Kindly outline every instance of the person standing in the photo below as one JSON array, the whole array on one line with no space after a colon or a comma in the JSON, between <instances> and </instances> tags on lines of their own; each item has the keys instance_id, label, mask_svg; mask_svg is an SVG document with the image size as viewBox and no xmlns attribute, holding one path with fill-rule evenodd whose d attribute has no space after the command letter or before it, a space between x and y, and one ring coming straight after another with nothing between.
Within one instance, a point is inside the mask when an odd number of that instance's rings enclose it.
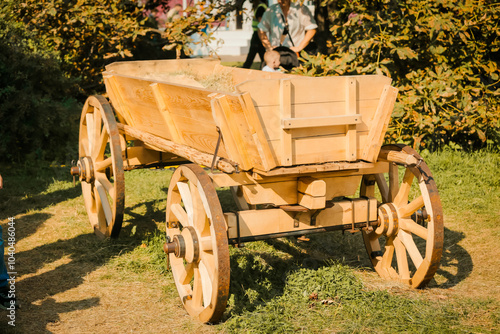
<instances>
[{"instance_id":1,"label":"person standing","mask_svg":"<svg viewBox=\"0 0 500 334\"><path fill-rule=\"evenodd\" d=\"M266 50L262 44L261 40L258 33L258 25L263 15L267 8L266 3L261 0L252 0L252 6L254 13L252 24L253 32L251 39L249 52L245 61L242 67L245 68L250 68L257 53L258 54L262 63L264 60L264 54Z\"/></svg>"},{"instance_id":2,"label":"person standing","mask_svg":"<svg viewBox=\"0 0 500 334\"><path fill-rule=\"evenodd\" d=\"M278 0L277 4L270 6L263 16L258 26L259 32L259 36L266 50L271 50L279 46L283 46L287 47L298 54L307 47L316 33L317 25L311 12L305 5L298 5L288 0Z\"/></svg>"}]
</instances>

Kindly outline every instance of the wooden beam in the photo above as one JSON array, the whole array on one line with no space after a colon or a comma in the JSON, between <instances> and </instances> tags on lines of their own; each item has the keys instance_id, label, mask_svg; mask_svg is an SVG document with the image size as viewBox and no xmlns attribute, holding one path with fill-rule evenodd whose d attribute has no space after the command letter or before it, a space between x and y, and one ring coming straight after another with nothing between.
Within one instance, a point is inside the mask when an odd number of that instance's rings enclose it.
<instances>
[{"instance_id":1,"label":"wooden beam","mask_svg":"<svg viewBox=\"0 0 500 334\"><path fill-rule=\"evenodd\" d=\"M346 99L346 115L354 115L358 114L358 103L357 84L357 80L353 77L347 78ZM357 141L356 124L348 124L346 127L346 161L353 161L357 160Z\"/></svg>"},{"instance_id":2,"label":"wooden beam","mask_svg":"<svg viewBox=\"0 0 500 334\"><path fill-rule=\"evenodd\" d=\"M264 131L263 126L259 118L251 97L249 93L243 93L240 97L241 102L245 115L247 121L259 154L260 154L263 166L265 170L271 170L278 165L269 145L268 139Z\"/></svg>"},{"instance_id":3,"label":"wooden beam","mask_svg":"<svg viewBox=\"0 0 500 334\"><path fill-rule=\"evenodd\" d=\"M141 131L129 126L118 123L117 125L119 130L127 135L140 140L145 143L164 151L177 155L200 165L211 166L213 158L213 155L201 152L193 148L184 145L178 144L166 139ZM237 169L232 165L236 163L230 163L221 159L217 159L215 167L224 172L229 173L233 173Z\"/></svg>"},{"instance_id":4,"label":"wooden beam","mask_svg":"<svg viewBox=\"0 0 500 334\"><path fill-rule=\"evenodd\" d=\"M222 133L224 145L231 160L235 161L242 165L244 170L250 169L251 165L245 152L240 152L243 146L241 137L239 138L237 129L232 129L232 125L228 117L232 111L225 96L221 94L214 94L212 97L211 103L213 118L216 124Z\"/></svg>"},{"instance_id":5,"label":"wooden beam","mask_svg":"<svg viewBox=\"0 0 500 334\"><path fill-rule=\"evenodd\" d=\"M375 198L370 198L369 209L367 199L354 199L353 202L349 201L345 201L335 202L333 207L322 210L316 217L315 225L311 225L311 211L307 212L287 212L281 209L247 210L234 213L224 213L228 227L228 238L233 239L238 237L238 228L237 223L239 220L239 236L243 237L265 235L269 234L290 232L331 226L352 224L354 218L354 223L363 223L367 221L368 214L371 222L377 220L377 203ZM356 210L354 216L352 209ZM237 214L240 219L235 219Z\"/></svg>"},{"instance_id":6,"label":"wooden beam","mask_svg":"<svg viewBox=\"0 0 500 334\"><path fill-rule=\"evenodd\" d=\"M361 159L371 162L375 161L379 153L390 119L398 93L398 89L386 84L383 91L377 108L374 116L372 125L369 131L365 147L361 156Z\"/></svg>"},{"instance_id":7,"label":"wooden beam","mask_svg":"<svg viewBox=\"0 0 500 334\"><path fill-rule=\"evenodd\" d=\"M347 125L351 125L358 124L362 123L362 118L360 114L355 114L351 115L347 115L331 116L321 117L299 118L294 118L282 119L282 129L295 129L299 128L320 127L328 126Z\"/></svg>"},{"instance_id":8,"label":"wooden beam","mask_svg":"<svg viewBox=\"0 0 500 334\"><path fill-rule=\"evenodd\" d=\"M292 115L291 108L292 103L291 92L291 81L287 79L281 79L280 82L279 94L280 110L280 115L281 119L290 119ZM291 166L293 163L292 140L292 135L290 130L284 129L281 132L281 165L286 166Z\"/></svg>"}]
</instances>

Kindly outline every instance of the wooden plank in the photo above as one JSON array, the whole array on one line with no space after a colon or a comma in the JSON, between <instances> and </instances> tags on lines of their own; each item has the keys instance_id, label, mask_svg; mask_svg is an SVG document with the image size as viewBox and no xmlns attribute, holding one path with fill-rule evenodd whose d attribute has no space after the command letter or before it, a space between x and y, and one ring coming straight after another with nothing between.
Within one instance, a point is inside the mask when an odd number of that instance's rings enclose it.
<instances>
[{"instance_id":1,"label":"wooden plank","mask_svg":"<svg viewBox=\"0 0 500 334\"><path fill-rule=\"evenodd\" d=\"M168 100L165 97L158 83L154 83L150 85L152 89L155 99L158 108L162 114L165 120L166 125L168 128L170 133L171 139L175 142L180 144L184 144L182 138L179 134L174 121L170 113L170 109L172 109L172 107Z\"/></svg>"},{"instance_id":2,"label":"wooden plank","mask_svg":"<svg viewBox=\"0 0 500 334\"><path fill-rule=\"evenodd\" d=\"M316 164L328 162L334 162L345 161L346 151L346 137L344 133L339 135L325 136L314 136L302 138L294 138L293 142L294 160L294 165L309 164ZM366 141L366 132L362 133L357 133L360 149L361 149ZM279 141L271 141L272 146L276 151L279 146Z\"/></svg>"},{"instance_id":3,"label":"wooden plank","mask_svg":"<svg viewBox=\"0 0 500 334\"><path fill-rule=\"evenodd\" d=\"M258 179L258 176L265 177L279 177L296 175L297 176L301 175L314 174L324 172L334 172L345 171L348 173L357 172L358 170L365 169L370 171L379 170L375 168L376 164L363 162L355 162L351 163L345 162L332 162L330 163L325 163L321 164L300 166L284 167L276 168L268 172L254 169L254 173L253 177Z\"/></svg>"},{"instance_id":4,"label":"wooden plank","mask_svg":"<svg viewBox=\"0 0 500 334\"><path fill-rule=\"evenodd\" d=\"M174 142L164 139L119 123L117 125L120 131L130 136L138 139L161 150L165 151L184 158L195 163L206 166L210 166L213 159L213 155L207 154L187 146L174 143ZM233 164L227 162L223 160L217 159L215 167L227 173L232 173L236 170Z\"/></svg>"},{"instance_id":5,"label":"wooden plank","mask_svg":"<svg viewBox=\"0 0 500 334\"><path fill-rule=\"evenodd\" d=\"M124 101L123 97L119 88L116 77L112 75L104 75L104 81L107 93L108 93L111 103L114 107L119 121L123 124L127 124L133 126L134 123L127 106Z\"/></svg>"},{"instance_id":6,"label":"wooden plank","mask_svg":"<svg viewBox=\"0 0 500 334\"><path fill-rule=\"evenodd\" d=\"M291 107L292 100L291 99L291 92L292 88L290 80L286 79L282 79L280 82L279 98L280 100L280 117L282 120L291 118L292 114ZM286 166L290 166L293 164L292 141L292 133L286 129L282 129L281 134L281 165Z\"/></svg>"},{"instance_id":7,"label":"wooden plank","mask_svg":"<svg viewBox=\"0 0 500 334\"><path fill-rule=\"evenodd\" d=\"M314 197L320 197L326 195L326 182L323 180L308 176L306 177L302 177L298 179L297 190L303 194L307 194Z\"/></svg>"},{"instance_id":8,"label":"wooden plank","mask_svg":"<svg viewBox=\"0 0 500 334\"><path fill-rule=\"evenodd\" d=\"M239 217L239 233L240 237L254 236L303 230L347 224L352 224L352 206L351 202L345 201L340 202L336 202L334 206L321 211L316 218L316 225L310 225L311 212L296 212L288 213L281 209L251 210L242 211L235 213L224 213L228 227L228 237L232 239L238 236L236 213ZM358 223L366 222L366 218L368 214L367 200L362 199L354 201L355 211L355 222ZM377 214L376 199L370 199L370 220L377 220Z\"/></svg>"},{"instance_id":9,"label":"wooden plank","mask_svg":"<svg viewBox=\"0 0 500 334\"><path fill-rule=\"evenodd\" d=\"M326 117L335 116L345 116L346 104L345 102L326 103L305 105L292 105L293 109L294 118ZM257 106L256 111L261 119L268 139L271 140L276 140L280 139L282 128L281 118L279 116L279 106ZM358 112L361 116L361 123L357 123L357 130L369 132L373 120L374 114L379 102L378 100L367 100L363 101L359 101ZM338 126L331 126L315 128L313 133L308 129L302 129L300 128L294 129L294 138L313 136L323 136L333 134L345 134L345 127L340 125Z\"/></svg>"},{"instance_id":10,"label":"wooden plank","mask_svg":"<svg viewBox=\"0 0 500 334\"><path fill-rule=\"evenodd\" d=\"M260 184L258 183L251 185L242 185L243 194L247 203L255 205L260 204L272 204L276 206L283 205L297 204L297 183L298 182L295 180L290 181Z\"/></svg>"},{"instance_id":11,"label":"wooden plank","mask_svg":"<svg viewBox=\"0 0 500 334\"><path fill-rule=\"evenodd\" d=\"M221 105L226 120L228 124L231 135L234 139L240 156L243 160L241 166L245 171L255 167L263 169L268 169L264 167L258 147L262 150L262 145L257 146L253 135L256 134L254 129L250 125L246 117L244 101L238 96L225 95L217 97ZM267 144L266 140L263 144Z\"/></svg>"},{"instance_id":12,"label":"wooden plank","mask_svg":"<svg viewBox=\"0 0 500 334\"><path fill-rule=\"evenodd\" d=\"M355 115L359 112L357 110L358 106L357 101L358 91L357 93L358 87L357 82L355 78L348 78L346 84L347 84L346 93L346 115ZM346 126L346 161L353 161L357 160L357 147L358 143L357 141L356 124L350 124Z\"/></svg>"},{"instance_id":13,"label":"wooden plank","mask_svg":"<svg viewBox=\"0 0 500 334\"><path fill-rule=\"evenodd\" d=\"M177 163L181 163L186 162L186 159L177 156L167 152L159 152L154 150L148 149L143 146L135 146L131 147L128 147L126 154L123 154L124 158L124 168L130 168L135 166L139 166L149 164L162 162L168 164Z\"/></svg>"},{"instance_id":14,"label":"wooden plank","mask_svg":"<svg viewBox=\"0 0 500 334\"><path fill-rule=\"evenodd\" d=\"M206 153L213 154L215 149L218 138L218 133L216 129L216 125L213 118L208 122L179 115L172 114L172 118L185 145L189 146ZM222 143L219 149L218 156L230 159L229 158L224 143Z\"/></svg>"},{"instance_id":15,"label":"wooden plank","mask_svg":"<svg viewBox=\"0 0 500 334\"><path fill-rule=\"evenodd\" d=\"M353 176L338 177L322 178L325 182L326 186L326 200L331 200L336 197L345 196L353 196L356 192L360 184L363 175L355 175Z\"/></svg>"},{"instance_id":16,"label":"wooden plank","mask_svg":"<svg viewBox=\"0 0 500 334\"><path fill-rule=\"evenodd\" d=\"M276 159L272 152L265 134L262 124L264 124L260 120L249 93L242 93L240 97L247 122L251 132L256 146L260 155L264 170L270 170L277 166Z\"/></svg>"},{"instance_id":17,"label":"wooden plank","mask_svg":"<svg viewBox=\"0 0 500 334\"><path fill-rule=\"evenodd\" d=\"M157 106L153 92L148 81L126 77L118 76L113 76L112 82L116 91L119 92L118 101L112 101L113 105L118 104L122 104L127 115L125 118L128 124L140 130L171 140L172 138L164 118Z\"/></svg>"},{"instance_id":18,"label":"wooden plank","mask_svg":"<svg viewBox=\"0 0 500 334\"><path fill-rule=\"evenodd\" d=\"M346 91L346 86L345 82L346 78L355 78L358 83L359 89L358 97L359 101L374 99L379 100L384 86L390 84L392 80L388 77L377 75L363 75L361 76L353 76L311 77L298 77L288 78L292 81L293 89L293 99L295 105L316 103L335 102L345 101ZM278 105L276 92L278 92L280 79L268 79L266 80L254 80L243 82L236 86L237 91L242 92L249 92L254 100L256 106L263 106Z\"/></svg>"},{"instance_id":19,"label":"wooden plank","mask_svg":"<svg viewBox=\"0 0 500 334\"><path fill-rule=\"evenodd\" d=\"M324 196L320 196L318 197L305 194L299 192L298 195L298 204L310 210L323 209L325 208L326 201L326 197Z\"/></svg>"},{"instance_id":20,"label":"wooden plank","mask_svg":"<svg viewBox=\"0 0 500 334\"><path fill-rule=\"evenodd\" d=\"M334 179L338 180L344 177L355 176L360 176L370 174L377 174L386 173L388 169L388 163L381 162L374 164L362 162L356 163L343 163L316 165L314 169L310 170L309 175L302 173L281 173L269 176L265 176L256 173L244 172L229 174L217 172L218 173L209 173L215 187L225 187L245 185L273 183L277 182L292 181L298 178L302 178L310 176L316 179ZM354 193L357 189L359 178L348 181L352 186ZM359 169L345 169L345 165L354 165ZM299 167L286 168L296 172ZM325 166L330 166L332 170L324 169L320 169ZM330 184L330 189L338 187L338 185ZM348 193L344 188L338 190ZM334 196L333 192L328 196ZM332 166L336 166L335 170ZM299 190L301 188L297 186Z\"/></svg>"},{"instance_id":21,"label":"wooden plank","mask_svg":"<svg viewBox=\"0 0 500 334\"><path fill-rule=\"evenodd\" d=\"M371 126L367 139L367 143L361 156L361 159L372 162L375 161L379 153L390 119L398 93L398 89L390 86L391 85L385 85L379 104L375 112L374 121Z\"/></svg>"},{"instance_id":22,"label":"wooden plank","mask_svg":"<svg viewBox=\"0 0 500 334\"><path fill-rule=\"evenodd\" d=\"M357 124L362 123L362 119L360 114L356 114L352 115L332 116L317 117L301 118L294 118L282 119L282 129L294 129L303 128L320 127L331 126L351 124Z\"/></svg>"},{"instance_id":23,"label":"wooden plank","mask_svg":"<svg viewBox=\"0 0 500 334\"><path fill-rule=\"evenodd\" d=\"M211 101L213 118L216 124L219 128L221 132L223 137L223 141L230 159L242 165L243 169L247 170L250 165L245 154L241 154L239 150L239 138L235 137L236 131L232 132L231 126L226 117L231 111L227 102L223 95L216 95L212 97L212 103Z\"/></svg>"}]
</instances>

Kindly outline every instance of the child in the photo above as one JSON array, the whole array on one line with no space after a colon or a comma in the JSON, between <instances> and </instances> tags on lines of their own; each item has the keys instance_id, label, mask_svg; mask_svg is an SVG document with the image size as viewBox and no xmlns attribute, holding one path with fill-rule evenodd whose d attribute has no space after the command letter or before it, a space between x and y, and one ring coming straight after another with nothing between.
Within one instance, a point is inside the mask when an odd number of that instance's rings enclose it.
<instances>
[{"instance_id":1,"label":"child","mask_svg":"<svg viewBox=\"0 0 500 334\"><path fill-rule=\"evenodd\" d=\"M266 65L262 70L264 71L271 72L279 71L280 61L280 53L276 51L270 50L272 51L268 51L264 54L264 58Z\"/></svg>"}]
</instances>

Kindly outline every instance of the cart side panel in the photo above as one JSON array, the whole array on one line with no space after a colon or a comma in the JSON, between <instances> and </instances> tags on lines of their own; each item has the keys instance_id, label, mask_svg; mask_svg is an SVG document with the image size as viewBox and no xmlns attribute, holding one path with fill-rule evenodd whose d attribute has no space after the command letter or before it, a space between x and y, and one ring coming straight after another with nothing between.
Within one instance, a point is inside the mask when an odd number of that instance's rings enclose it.
<instances>
[{"instance_id":1,"label":"cart side panel","mask_svg":"<svg viewBox=\"0 0 500 334\"><path fill-rule=\"evenodd\" d=\"M158 107L156 102L154 93L150 86L150 82L134 78L117 75L105 75L106 88L109 96L118 116L123 123L122 119L129 125L139 130L143 131L171 140L172 136L167 124Z\"/></svg>"},{"instance_id":2,"label":"cart side panel","mask_svg":"<svg viewBox=\"0 0 500 334\"><path fill-rule=\"evenodd\" d=\"M238 162L243 170L249 170L253 168L257 168L261 170L269 170L276 167L275 158L273 157L260 124L257 119L255 110L249 98L248 94L219 94L212 99L212 106L213 116L223 135L224 144L231 159Z\"/></svg>"},{"instance_id":3,"label":"cart side panel","mask_svg":"<svg viewBox=\"0 0 500 334\"><path fill-rule=\"evenodd\" d=\"M107 75L108 84L106 88L119 117L124 119L126 124L130 125L138 130L170 140L178 144L186 145L206 153L214 153L217 141L218 135L211 111L210 97L211 91L190 87L138 79L120 75ZM228 158L224 145L220 146L218 156Z\"/></svg>"},{"instance_id":4,"label":"cart side panel","mask_svg":"<svg viewBox=\"0 0 500 334\"><path fill-rule=\"evenodd\" d=\"M397 91L390 86L391 79L383 76L351 76L353 77L295 78L247 81L237 86L238 91L250 93L270 146L282 166L340 161L353 161L362 159L374 163L377 155L370 152L380 148L389 121Z\"/></svg>"}]
</instances>

